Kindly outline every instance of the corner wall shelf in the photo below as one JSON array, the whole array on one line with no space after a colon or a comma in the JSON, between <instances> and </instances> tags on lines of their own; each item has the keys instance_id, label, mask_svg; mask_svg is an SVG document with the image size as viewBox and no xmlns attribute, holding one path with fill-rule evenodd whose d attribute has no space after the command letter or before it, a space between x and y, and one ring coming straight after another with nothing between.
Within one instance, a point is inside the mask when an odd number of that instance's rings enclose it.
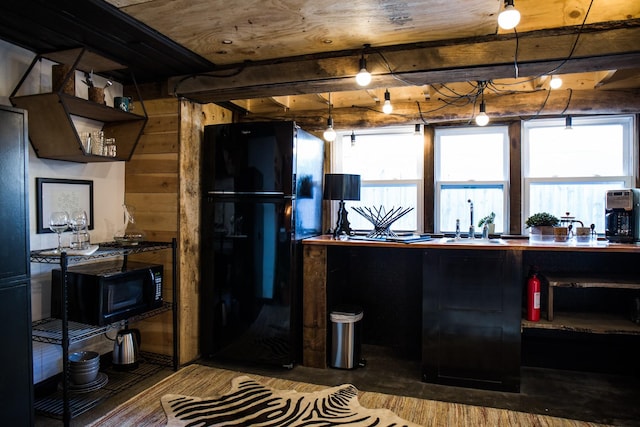
<instances>
[{"instance_id":1,"label":"corner wall shelf","mask_svg":"<svg viewBox=\"0 0 640 427\"><path fill-rule=\"evenodd\" d=\"M61 52L55 52L36 56L9 98L13 105L27 110L29 114L29 132L31 143L37 156L41 158L85 163L97 162L129 161L147 121L147 114L137 85L133 79L142 115L124 111L63 92L64 83L75 78L75 71L102 73L106 74L110 71L126 68L120 64L101 57L83 48L79 48ZM65 76L64 81L57 92L22 94L26 89L23 87L29 76L43 59L72 66L71 71ZM73 116L91 119L102 123L102 129L105 138L115 138L117 153L115 157L92 153L81 139L73 121Z\"/></svg>"}]
</instances>

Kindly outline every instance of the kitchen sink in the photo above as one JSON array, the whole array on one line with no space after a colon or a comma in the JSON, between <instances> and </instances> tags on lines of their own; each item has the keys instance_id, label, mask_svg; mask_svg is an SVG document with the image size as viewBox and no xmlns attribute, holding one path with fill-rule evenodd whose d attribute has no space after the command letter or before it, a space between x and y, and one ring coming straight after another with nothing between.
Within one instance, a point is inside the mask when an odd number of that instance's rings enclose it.
<instances>
[{"instance_id":1,"label":"kitchen sink","mask_svg":"<svg viewBox=\"0 0 640 427\"><path fill-rule=\"evenodd\" d=\"M438 243L450 244L471 245L493 245L506 244L506 242L499 238L484 239L478 238L474 239L462 238L458 239L445 237L436 241Z\"/></svg>"}]
</instances>

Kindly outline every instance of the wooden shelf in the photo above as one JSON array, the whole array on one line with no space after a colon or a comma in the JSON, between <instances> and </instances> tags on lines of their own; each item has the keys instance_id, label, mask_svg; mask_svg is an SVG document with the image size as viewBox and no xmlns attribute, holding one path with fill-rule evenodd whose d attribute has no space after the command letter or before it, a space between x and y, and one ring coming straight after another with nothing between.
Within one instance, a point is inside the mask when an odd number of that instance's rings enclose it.
<instances>
[{"instance_id":1,"label":"wooden shelf","mask_svg":"<svg viewBox=\"0 0 640 427\"><path fill-rule=\"evenodd\" d=\"M128 68L124 65L82 48L76 48L63 51L50 52L42 55L42 57L51 61L70 65L77 61L76 69L85 72L101 73L114 70L122 70Z\"/></svg>"},{"instance_id":2,"label":"wooden shelf","mask_svg":"<svg viewBox=\"0 0 640 427\"><path fill-rule=\"evenodd\" d=\"M554 274L545 276L548 282L548 308L547 319L554 322L554 288L558 287L569 288L597 288L620 289L631 289L640 290L640 280L628 276L608 275L604 276L592 275L587 276L567 275L559 275Z\"/></svg>"},{"instance_id":3,"label":"wooden shelf","mask_svg":"<svg viewBox=\"0 0 640 427\"><path fill-rule=\"evenodd\" d=\"M537 329L556 330L576 332L598 334L640 335L640 325L635 324L630 320L619 315L603 313L582 313L562 312L557 314L553 321L546 320L542 319L537 322L522 320L522 329Z\"/></svg>"},{"instance_id":4,"label":"wooden shelf","mask_svg":"<svg viewBox=\"0 0 640 427\"><path fill-rule=\"evenodd\" d=\"M95 162L129 161L147 121L146 110L138 92L138 101L143 115L127 112L85 99L61 92L54 92L16 96L27 75L34 70L34 64L44 58L61 63L75 65L75 70L97 72L125 68L121 65L83 49L74 49L67 51L53 53L37 56L14 91L10 99L14 106L25 109L29 112L29 136L36 155L40 158L86 163ZM74 116L91 119L101 123L105 138L115 138L117 153L115 157L98 155L87 152L73 121Z\"/></svg>"},{"instance_id":5,"label":"wooden shelf","mask_svg":"<svg viewBox=\"0 0 640 427\"><path fill-rule=\"evenodd\" d=\"M618 276L614 275L598 276L592 275L588 276L566 275L554 275L545 275L549 283L549 286L558 287L587 288L603 288L626 289L640 289L640 278L632 278L628 276Z\"/></svg>"}]
</instances>

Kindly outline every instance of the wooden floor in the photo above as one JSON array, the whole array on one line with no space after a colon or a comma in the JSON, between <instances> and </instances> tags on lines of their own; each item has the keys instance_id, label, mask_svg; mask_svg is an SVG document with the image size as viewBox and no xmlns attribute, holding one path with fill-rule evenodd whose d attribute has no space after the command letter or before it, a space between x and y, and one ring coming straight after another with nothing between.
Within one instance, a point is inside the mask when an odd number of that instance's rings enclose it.
<instances>
[{"instance_id":1,"label":"wooden floor","mask_svg":"<svg viewBox=\"0 0 640 427\"><path fill-rule=\"evenodd\" d=\"M621 426L640 426L640 379L621 376L536 368L521 368L522 385L520 394L477 390L429 384L420 381L420 361L401 360L389 349L364 345L363 354L367 361L367 366L353 370L319 369L297 366L290 370L281 368L226 364L210 360L200 359L197 363L263 375L330 386L349 382L362 390L508 409ZM118 394L99 406L72 420L72 426L83 426L173 372L169 369L165 369L132 389ZM38 416L35 423L38 427L61 426L61 421L45 417Z\"/></svg>"}]
</instances>

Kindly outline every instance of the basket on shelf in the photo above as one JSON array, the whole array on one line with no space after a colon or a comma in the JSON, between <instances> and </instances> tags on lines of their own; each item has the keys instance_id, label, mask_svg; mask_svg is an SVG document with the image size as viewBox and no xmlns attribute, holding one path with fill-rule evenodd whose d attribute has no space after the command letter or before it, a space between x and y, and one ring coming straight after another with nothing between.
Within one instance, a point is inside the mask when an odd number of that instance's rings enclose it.
<instances>
[{"instance_id":1,"label":"basket on shelf","mask_svg":"<svg viewBox=\"0 0 640 427\"><path fill-rule=\"evenodd\" d=\"M373 238L396 237L398 235L389 229L393 223L414 209L413 207L407 208L398 207L387 211L382 205L379 208L357 207L352 208L358 213L371 222L374 228L366 237Z\"/></svg>"}]
</instances>

